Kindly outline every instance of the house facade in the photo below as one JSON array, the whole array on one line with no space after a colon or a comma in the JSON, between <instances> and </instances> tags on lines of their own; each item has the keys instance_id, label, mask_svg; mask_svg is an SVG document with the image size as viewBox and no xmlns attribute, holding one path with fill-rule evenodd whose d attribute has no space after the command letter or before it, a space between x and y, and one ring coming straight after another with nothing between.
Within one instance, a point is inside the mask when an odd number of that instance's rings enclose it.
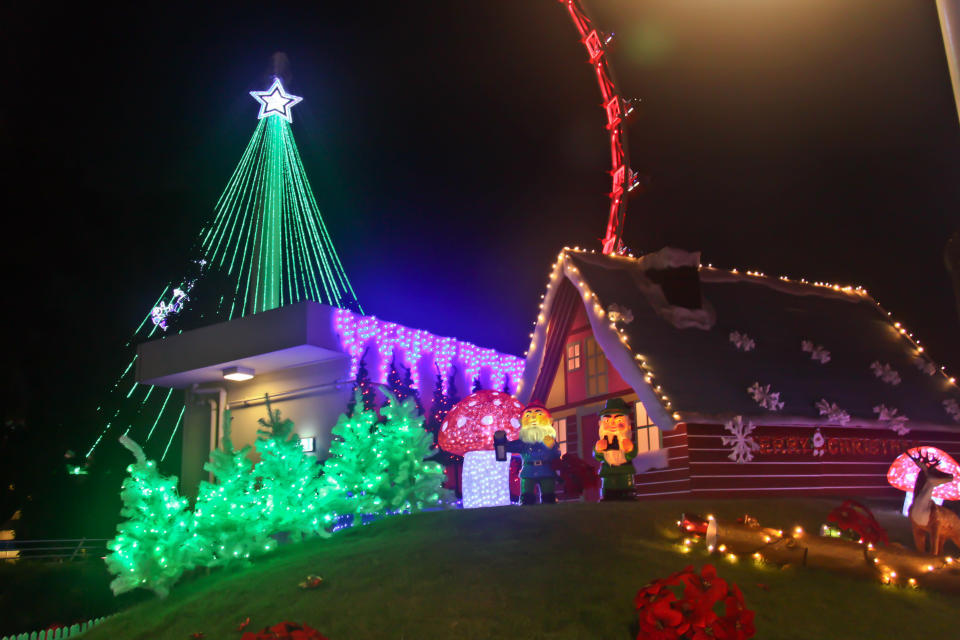
<instances>
[{"instance_id":1,"label":"house facade","mask_svg":"<svg viewBox=\"0 0 960 640\"><path fill-rule=\"evenodd\" d=\"M590 462L597 437L598 414L607 398L620 397L635 407L636 441L641 452L635 462L639 497L827 494L902 497L885 479L889 466L904 449L922 444L935 446L955 457L960 451L960 395L955 380L927 355L924 348L862 289L717 269L699 264L699 254L669 249L636 258L565 249L554 265L527 356L519 392L520 400L541 399L553 414L562 447Z\"/></svg>"}]
</instances>

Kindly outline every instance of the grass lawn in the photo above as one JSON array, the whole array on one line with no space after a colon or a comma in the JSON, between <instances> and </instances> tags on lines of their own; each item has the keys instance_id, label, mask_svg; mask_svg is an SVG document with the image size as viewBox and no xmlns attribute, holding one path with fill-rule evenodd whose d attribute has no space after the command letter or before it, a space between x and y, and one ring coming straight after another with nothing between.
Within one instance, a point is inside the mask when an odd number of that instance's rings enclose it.
<instances>
[{"instance_id":1,"label":"grass lawn","mask_svg":"<svg viewBox=\"0 0 960 640\"><path fill-rule=\"evenodd\" d=\"M960 638L960 596L890 587L837 573L805 569L758 567L749 560L708 559L703 550L681 554L674 524L684 510L733 519L748 511L763 524L785 528L799 524L812 532L839 500L650 501L633 503L584 503L439 512L392 518L364 527L338 532L331 539L291 545L247 568L189 576L164 600L154 599L138 604L85 635L86 640L129 639L182 640L201 630L209 640L238 638L237 623L249 615L253 630L285 620L311 624L333 640L382 639L566 638L629 639L636 636L633 596L647 582L692 564L715 563L721 576L739 585L756 617L757 639L846 640L860 638L879 640L919 637ZM876 513L895 541L909 541L907 522L889 510ZM325 585L314 591L301 591L296 584L311 572L323 576Z\"/></svg>"},{"instance_id":2,"label":"grass lawn","mask_svg":"<svg viewBox=\"0 0 960 640\"><path fill-rule=\"evenodd\" d=\"M84 561L69 563L50 563L38 561L0 562L0 637L10 634L28 632L46 628L54 623L67 625L106 615L152 597L152 594L136 592L125 594L119 598L114 597L108 586L112 578L101 559L90 559Z\"/></svg>"}]
</instances>

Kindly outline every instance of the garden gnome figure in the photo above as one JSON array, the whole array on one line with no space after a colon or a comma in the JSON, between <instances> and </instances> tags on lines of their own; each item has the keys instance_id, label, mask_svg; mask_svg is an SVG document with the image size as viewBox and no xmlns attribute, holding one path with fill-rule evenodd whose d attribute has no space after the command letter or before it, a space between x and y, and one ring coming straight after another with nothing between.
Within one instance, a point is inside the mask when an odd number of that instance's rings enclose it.
<instances>
[{"instance_id":1,"label":"garden gnome figure","mask_svg":"<svg viewBox=\"0 0 960 640\"><path fill-rule=\"evenodd\" d=\"M604 408L600 413L599 428L599 439L595 446L594 458L602 462L599 474L602 480L602 500L633 500L634 475L635 471L631 462L637 455L637 450L632 440L631 410L622 398L614 398L607 401Z\"/></svg>"},{"instance_id":2,"label":"garden gnome figure","mask_svg":"<svg viewBox=\"0 0 960 640\"><path fill-rule=\"evenodd\" d=\"M504 452L519 453L522 458L522 466L520 471L521 489L521 505L537 504L536 487L539 486L541 503L545 504L556 503L554 462L560 458L560 450L549 412L540 402L533 401L525 407L521 417L521 425L519 431L519 439L508 441L505 432L497 431L494 435L494 444L499 456L502 447Z\"/></svg>"}]
</instances>

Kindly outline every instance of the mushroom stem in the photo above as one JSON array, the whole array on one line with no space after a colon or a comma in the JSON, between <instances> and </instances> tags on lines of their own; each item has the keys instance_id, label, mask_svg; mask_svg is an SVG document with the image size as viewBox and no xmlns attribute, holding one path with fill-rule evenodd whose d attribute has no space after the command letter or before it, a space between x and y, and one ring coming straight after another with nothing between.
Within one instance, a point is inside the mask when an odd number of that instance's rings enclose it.
<instances>
[{"instance_id":1,"label":"mushroom stem","mask_svg":"<svg viewBox=\"0 0 960 640\"><path fill-rule=\"evenodd\" d=\"M506 461L497 461L494 450L465 451L462 472L463 508L470 508L510 505L509 481L510 465L509 457Z\"/></svg>"}]
</instances>

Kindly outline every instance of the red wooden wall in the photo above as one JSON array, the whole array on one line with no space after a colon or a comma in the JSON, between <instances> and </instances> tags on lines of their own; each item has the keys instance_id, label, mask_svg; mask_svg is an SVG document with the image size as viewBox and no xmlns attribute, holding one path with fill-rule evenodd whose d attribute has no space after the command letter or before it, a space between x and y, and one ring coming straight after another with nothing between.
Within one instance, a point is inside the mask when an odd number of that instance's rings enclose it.
<instances>
[{"instance_id":1,"label":"red wooden wall","mask_svg":"<svg viewBox=\"0 0 960 640\"><path fill-rule=\"evenodd\" d=\"M694 496L716 496L731 497L792 495L851 495L902 498L904 494L887 483L886 474L890 465L903 449L920 445L936 446L955 458L960 454L960 433L914 430L902 439L890 430L835 427L819 427L824 443L821 455L816 455L813 438L818 428L814 426L759 426L752 434L759 447L751 461L740 463L730 459L731 447L722 443L721 437L730 435L721 424L680 424L675 430L664 433L664 446L669 452L669 468L637 475L638 494L643 497L668 496L687 491Z\"/></svg>"}]
</instances>

